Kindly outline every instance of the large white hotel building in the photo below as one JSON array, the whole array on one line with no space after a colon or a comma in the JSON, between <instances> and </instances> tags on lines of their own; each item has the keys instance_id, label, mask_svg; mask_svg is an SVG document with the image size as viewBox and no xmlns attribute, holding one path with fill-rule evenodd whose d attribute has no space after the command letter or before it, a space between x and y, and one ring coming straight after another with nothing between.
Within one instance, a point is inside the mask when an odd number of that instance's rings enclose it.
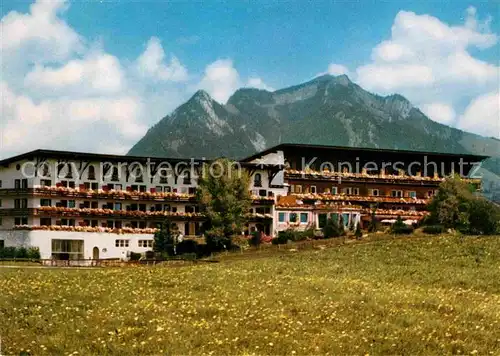
<instances>
[{"instance_id":1,"label":"large white hotel building","mask_svg":"<svg viewBox=\"0 0 500 356\"><path fill-rule=\"evenodd\" d=\"M144 252L152 249L154 230L167 218L178 225L180 231L185 237L200 236L205 219L196 199L197 178L203 163L211 163L203 160L136 157L47 150L36 150L0 161L0 246L34 246L39 248L42 259L93 259L126 258L129 252ZM461 172L466 177L472 172L472 166L487 157L388 150L362 149L326 146L282 144L237 162L251 177L250 188L253 200L247 232L257 230L274 237L277 232L291 227L301 229L310 226L321 228L328 216L342 215L345 226L361 223L369 217L374 208L379 219L400 217L417 221L426 214L425 206L443 178L458 168L448 166L464 161L471 165ZM378 167L376 170L336 168L336 164L345 161L358 164L361 156L361 162L376 162L399 159L404 162L421 162L412 172L412 165L397 170ZM425 160L431 160L442 167L426 171ZM473 178L472 182L479 189L480 181Z\"/></svg>"}]
</instances>

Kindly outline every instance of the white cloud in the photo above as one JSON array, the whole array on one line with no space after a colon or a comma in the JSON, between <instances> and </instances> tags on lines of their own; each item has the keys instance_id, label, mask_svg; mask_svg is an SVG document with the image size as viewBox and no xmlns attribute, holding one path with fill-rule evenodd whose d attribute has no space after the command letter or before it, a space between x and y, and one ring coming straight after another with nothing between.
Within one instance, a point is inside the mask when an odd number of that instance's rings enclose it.
<instances>
[{"instance_id":1,"label":"white cloud","mask_svg":"<svg viewBox=\"0 0 500 356\"><path fill-rule=\"evenodd\" d=\"M349 73L349 71L347 67L343 65L331 63L328 67L327 73L331 75L335 75L336 76L345 74L348 75Z\"/></svg>"},{"instance_id":2,"label":"white cloud","mask_svg":"<svg viewBox=\"0 0 500 356\"><path fill-rule=\"evenodd\" d=\"M63 60L75 52L81 50L83 45L81 37L61 19L57 15L66 9L66 2L61 0L40 0L30 6L30 13L23 14L13 11L4 16L1 21L1 25L2 41L0 41L0 48L3 56L18 52L32 60L39 62L44 61Z\"/></svg>"},{"instance_id":3,"label":"white cloud","mask_svg":"<svg viewBox=\"0 0 500 356\"><path fill-rule=\"evenodd\" d=\"M81 151L124 153L145 133L148 128L185 99L187 95L185 87L176 87L174 83L187 79L187 69L173 56L169 63L165 62L165 54L158 38L151 38L146 49L135 62L128 63L108 53L99 44L89 43L67 24L63 17L67 5L64 1L40 0L31 6L29 13L10 12L1 19L2 40L0 44L2 52L2 63L0 139L0 158L35 148L69 149Z\"/></svg>"},{"instance_id":4,"label":"white cloud","mask_svg":"<svg viewBox=\"0 0 500 356\"><path fill-rule=\"evenodd\" d=\"M497 90L500 71L500 67L477 58L470 49L483 50L498 44L498 35L490 31L491 16L482 21L478 19L476 9L470 6L466 11L466 18L462 25L452 26L430 15L420 15L406 11L399 11L392 26L390 38L379 43L372 51L370 62L357 68L352 78L366 89L381 94L399 93L405 96L415 105L421 108L433 120L456 127L461 109L475 97Z\"/></svg>"},{"instance_id":5,"label":"white cloud","mask_svg":"<svg viewBox=\"0 0 500 356\"><path fill-rule=\"evenodd\" d=\"M473 132L484 136L500 138L500 92L493 92L478 97L471 101L464 113L458 120L458 127L464 130Z\"/></svg>"},{"instance_id":6,"label":"white cloud","mask_svg":"<svg viewBox=\"0 0 500 356\"><path fill-rule=\"evenodd\" d=\"M163 48L159 39L153 36L149 41L145 50L137 60L137 71L143 76L148 77L154 80L171 81L183 81L187 80L188 76L187 70L176 57L172 57L169 64L164 64L165 54Z\"/></svg>"},{"instance_id":7,"label":"white cloud","mask_svg":"<svg viewBox=\"0 0 500 356\"><path fill-rule=\"evenodd\" d=\"M41 148L123 154L144 135L147 129L192 95L192 90L202 87L211 93L215 99L223 102L243 83L231 60L219 60L207 66L203 76L190 78L186 67L175 56L166 54L158 37L150 37L144 50L135 61L123 60L105 51L103 44L89 41L77 33L64 19L65 10L69 7L64 0L37 0L27 13L10 12L0 20L2 39L0 43L2 69L0 87L2 98L0 102L0 159L32 149ZM259 77L247 80L253 86L271 89ZM189 39L194 43L198 37Z\"/></svg>"},{"instance_id":8,"label":"white cloud","mask_svg":"<svg viewBox=\"0 0 500 356\"><path fill-rule=\"evenodd\" d=\"M204 75L198 87L205 90L217 101L223 103L225 103L228 99L241 85L239 73L237 71L233 66L233 62L228 59L221 59L214 62L207 66Z\"/></svg>"},{"instance_id":9,"label":"white cloud","mask_svg":"<svg viewBox=\"0 0 500 356\"><path fill-rule=\"evenodd\" d=\"M421 110L430 118L435 121L443 124L450 125L455 119L456 115L455 111L451 105L445 103L436 102L424 105Z\"/></svg>"},{"instance_id":10,"label":"white cloud","mask_svg":"<svg viewBox=\"0 0 500 356\"><path fill-rule=\"evenodd\" d=\"M250 87L253 88L266 90L271 92L275 91L275 89L267 85L261 78L257 77L250 77L247 82L246 87Z\"/></svg>"},{"instance_id":11,"label":"white cloud","mask_svg":"<svg viewBox=\"0 0 500 356\"><path fill-rule=\"evenodd\" d=\"M124 74L119 61L116 57L110 55L105 53L90 54L87 58L71 60L61 67L56 68L37 65L32 71L28 73L25 79L25 83L26 87L40 89L46 91L53 91L58 95L62 90L66 95L69 90L78 90L81 96L82 91L87 92L91 91L95 94L104 93L114 93L124 89Z\"/></svg>"}]
</instances>

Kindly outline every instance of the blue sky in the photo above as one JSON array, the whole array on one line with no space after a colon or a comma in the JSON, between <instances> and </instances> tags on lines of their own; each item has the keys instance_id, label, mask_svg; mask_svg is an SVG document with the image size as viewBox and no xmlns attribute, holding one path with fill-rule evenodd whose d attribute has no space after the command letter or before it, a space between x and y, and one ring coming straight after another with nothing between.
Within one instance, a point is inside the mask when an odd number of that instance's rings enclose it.
<instances>
[{"instance_id":1,"label":"blue sky","mask_svg":"<svg viewBox=\"0 0 500 356\"><path fill-rule=\"evenodd\" d=\"M223 103L236 88L243 86L277 89L304 82L321 73L347 74L366 89L383 95L395 92L405 95L434 120L481 134L496 136L500 128L491 114L476 111L481 107L496 108L498 88L500 5L495 1L470 2L466 1L255 1L251 2L179 1L109 1L48 2L41 0L34 11L31 2L3 1L1 10L3 42L2 89L13 102L2 107L3 125L0 155L38 146L66 149L104 150L123 153L153 124L189 97L196 89L203 88ZM75 127L91 121L103 130L118 129L110 145L108 136L104 145L85 144L80 137L90 138L95 132L84 127L61 130L61 112L73 114ZM15 138L33 133L22 127L19 112L27 112L45 127L57 127L58 136L48 135L48 140L34 139L27 145L14 144ZM126 107L127 116L105 119L112 113L120 112ZM95 111L82 113L81 107L95 107ZM16 39L22 27L25 31ZM480 116L479 122L470 118Z\"/></svg>"},{"instance_id":2,"label":"blue sky","mask_svg":"<svg viewBox=\"0 0 500 356\"><path fill-rule=\"evenodd\" d=\"M121 58L132 60L141 54L147 40L152 36L160 38L166 51L173 53L189 68L201 73L207 64L219 58L231 58L243 76L257 75L265 78L267 83L275 88L286 87L308 79L332 62L341 62L350 67L356 67L369 60L372 48L390 35L392 22L400 10L412 11L418 14L430 14L452 25L463 23L466 8L473 4L482 16L499 14L499 3L495 1L472 2L466 1L394 1L258 1L252 2L220 1L80 1L72 3L66 14L67 20L77 32L90 39L101 40L107 51ZM30 2L3 0L2 16L12 10L28 12ZM478 57L490 61L500 58L500 51L497 47L477 53ZM494 33L500 33L499 16L492 18L491 28Z\"/></svg>"}]
</instances>

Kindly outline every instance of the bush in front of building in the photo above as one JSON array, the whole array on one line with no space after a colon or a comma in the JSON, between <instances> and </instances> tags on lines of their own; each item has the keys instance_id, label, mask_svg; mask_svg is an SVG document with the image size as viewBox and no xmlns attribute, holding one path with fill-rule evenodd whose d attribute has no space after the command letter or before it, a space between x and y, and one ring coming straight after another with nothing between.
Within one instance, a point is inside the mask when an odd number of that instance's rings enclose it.
<instances>
[{"instance_id":1,"label":"bush in front of building","mask_svg":"<svg viewBox=\"0 0 500 356\"><path fill-rule=\"evenodd\" d=\"M391 232L395 234L411 234L414 230L413 226L407 225L405 224L400 216L399 215L394 224L393 224L391 228Z\"/></svg>"},{"instance_id":2,"label":"bush in front of building","mask_svg":"<svg viewBox=\"0 0 500 356\"><path fill-rule=\"evenodd\" d=\"M190 239L187 239L182 241L176 245L176 253L177 255L190 254L197 254L198 252L198 242L194 240Z\"/></svg>"},{"instance_id":3,"label":"bush in front of building","mask_svg":"<svg viewBox=\"0 0 500 356\"><path fill-rule=\"evenodd\" d=\"M29 248L21 247L4 247L0 249L0 258L9 259L24 259L39 260L40 256L39 247L27 247Z\"/></svg>"},{"instance_id":4,"label":"bush in front of building","mask_svg":"<svg viewBox=\"0 0 500 356\"><path fill-rule=\"evenodd\" d=\"M136 261L140 260L140 259L142 255L141 253L131 252L130 253L130 261Z\"/></svg>"},{"instance_id":5,"label":"bush in front of building","mask_svg":"<svg viewBox=\"0 0 500 356\"><path fill-rule=\"evenodd\" d=\"M422 228L422 232L426 233L427 234L440 234L445 232L446 230L444 226L440 225L427 225Z\"/></svg>"},{"instance_id":6,"label":"bush in front of building","mask_svg":"<svg viewBox=\"0 0 500 356\"><path fill-rule=\"evenodd\" d=\"M359 240L360 239L361 239L363 234L362 233L360 224L359 222L356 226L355 232L354 234L355 238Z\"/></svg>"},{"instance_id":7,"label":"bush in front of building","mask_svg":"<svg viewBox=\"0 0 500 356\"><path fill-rule=\"evenodd\" d=\"M249 240L248 241L250 246L258 247L261 243L261 232L259 231L255 231L251 233L251 236Z\"/></svg>"},{"instance_id":8,"label":"bush in front of building","mask_svg":"<svg viewBox=\"0 0 500 356\"><path fill-rule=\"evenodd\" d=\"M343 224L341 225L337 220L330 217L326 222L325 226L323 228L323 234L324 238L328 238L339 237L345 235L345 230L344 232Z\"/></svg>"}]
</instances>

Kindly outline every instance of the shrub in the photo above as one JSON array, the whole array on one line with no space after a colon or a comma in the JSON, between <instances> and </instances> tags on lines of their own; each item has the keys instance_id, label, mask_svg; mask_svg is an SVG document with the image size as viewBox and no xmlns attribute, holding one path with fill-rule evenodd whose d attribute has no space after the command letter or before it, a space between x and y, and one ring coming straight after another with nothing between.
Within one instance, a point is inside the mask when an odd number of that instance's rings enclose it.
<instances>
[{"instance_id":1,"label":"shrub","mask_svg":"<svg viewBox=\"0 0 500 356\"><path fill-rule=\"evenodd\" d=\"M197 245L198 245L197 241L189 239L187 239L182 241L176 245L176 249L177 255L188 254L196 254L197 252Z\"/></svg>"},{"instance_id":2,"label":"shrub","mask_svg":"<svg viewBox=\"0 0 500 356\"><path fill-rule=\"evenodd\" d=\"M249 244L252 246L258 247L261 243L261 232L258 231L253 231L249 240Z\"/></svg>"},{"instance_id":3,"label":"shrub","mask_svg":"<svg viewBox=\"0 0 500 356\"><path fill-rule=\"evenodd\" d=\"M324 238L328 238L337 237L341 236L345 234L345 232L343 228L335 219L329 218L326 223L326 224L323 228L323 232Z\"/></svg>"},{"instance_id":4,"label":"shrub","mask_svg":"<svg viewBox=\"0 0 500 356\"><path fill-rule=\"evenodd\" d=\"M231 247L231 239L226 237L214 234L207 234L205 239L206 241L207 248L212 252L220 252L225 250L229 250Z\"/></svg>"},{"instance_id":5,"label":"shrub","mask_svg":"<svg viewBox=\"0 0 500 356\"><path fill-rule=\"evenodd\" d=\"M39 248L37 247L29 247L27 250L27 258L35 260L39 260L41 258Z\"/></svg>"},{"instance_id":6,"label":"shrub","mask_svg":"<svg viewBox=\"0 0 500 356\"><path fill-rule=\"evenodd\" d=\"M137 261L141 258L142 254L140 253L130 252L130 261Z\"/></svg>"},{"instance_id":7,"label":"shrub","mask_svg":"<svg viewBox=\"0 0 500 356\"><path fill-rule=\"evenodd\" d=\"M427 225L429 226L424 226L422 230L424 233L431 234L440 234L445 232L447 230L441 225Z\"/></svg>"},{"instance_id":8,"label":"shrub","mask_svg":"<svg viewBox=\"0 0 500 356\"><path fill-rule=\"evenodd\" d=\"M314 224L308 224L308 225L304 231L299 235L301 235L300 238L301 240L310 239L316 238L316 230Z\"/></svg>"},{"instance_id":9,"label":"shrub","mask_svg":"<svg viewBox=\"0 0 500 356\"><path fill-rule=\"evenodd\" d=\"M38 247L31 247L27 248L23 247L5 247L0 249L0 258L12 259L16 258L23 259L32 259L36 260L40 259L40 253Z\"/></svg>"},{"instance_id":10,"label":"shrub","mask_svg":"<svg viewBox=\"0 0 500 356\"><path fill-rule=\"evenodd\" d=\"M378 220L377 222L375 211L376 213L376 209L373 209L371 214L371 218L370 222L368 226L368 231L371 232L376 232L378 229Z\"/></svg>"},{"instance_id":11,"label":"shrub","mask_svg":"<svg viewBox=\"0 0 500 356\"><path fill-rule=\"evenodd\" d=\"M500 233L500 208L488 200L481 198L472 199L469 204L470 209L469 212L469 219L468 232L472 234L491 235L496 233Z\"/></svg>"},{"instance_id":12,"label":"shrub","mask_svg":"<svg viewBox=\"0 0 500 356\"><path fill-rule=\"evenodd\" d=\"M405 224L404 223L400 216L399 215L396 221L391 228L391 232L395 234L410 234L413 232L414 228Z\"/></svg>"},{"instance_id":13,"label":"shrub","mask_svg":"<svg viewBox=\"0 0 500 356\"><path fill-rule=\"evenodd\" d=\"M145 258L149 260L154 259L155 257L155 252L153 251L146 251L145 254Z\"/></svg>"},{"instance_id":14,"label":"shrub","mask_svg":"<svg viewBox=\"0 0 500 356\"><path fill-rule=\"evenodd\" d=\"M359 222L356 226L356 227L354 235L358 240L362 238L362 233L360 224Z\"/></svg>"},{"instance_id":15,"label":"shrub","mask_svg":"<svg viewBox=\"0 0 500 356\"><path fill-rule=\"evenodd\" d=\"M290 229L287 230L279 232L277 237L276 237L272 240L272 244L276 244L274 245L281 244L287 244L289 239L290 241L292 236L293 239L293 234L290 233Z\"/></svg>"},{"instance_id":16,"label":"shrub","mask_svg":"<svg viewBox=\"0 0 500 356\"><path fill-rule=\"evenodd\" d=\"M16 249L15 257L18 258L28 258L28 253L26 248L24 247L20 247Z\"/></svg>"}]
</instances>

